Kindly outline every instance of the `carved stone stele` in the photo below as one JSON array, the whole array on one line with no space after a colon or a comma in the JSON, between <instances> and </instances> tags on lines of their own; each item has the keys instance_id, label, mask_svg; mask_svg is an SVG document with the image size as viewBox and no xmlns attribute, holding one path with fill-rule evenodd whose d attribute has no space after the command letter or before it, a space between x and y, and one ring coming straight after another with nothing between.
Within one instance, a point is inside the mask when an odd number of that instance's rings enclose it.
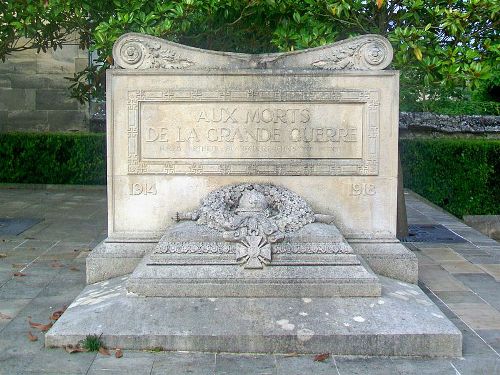
<instances>
[{"instance_id":1,"label":"carved stone stele","mask_svg":"<svg viewBox=\"0 0 500 375\"><path fill-rule=\"evenodd\" d=\"M120 68L144 70L149 69L159 70L220 69L275 69L279 68L292 69L353 70L381 70L385 68L391 63L393 55L392 45L382 36L369 34L352 38L324 46L285 53L261 54L256 55L205 50L178 44L159 38L142 34L128 33L120 37L114 44L113 55L115 66Z\"/></svg>"}]
</instances>

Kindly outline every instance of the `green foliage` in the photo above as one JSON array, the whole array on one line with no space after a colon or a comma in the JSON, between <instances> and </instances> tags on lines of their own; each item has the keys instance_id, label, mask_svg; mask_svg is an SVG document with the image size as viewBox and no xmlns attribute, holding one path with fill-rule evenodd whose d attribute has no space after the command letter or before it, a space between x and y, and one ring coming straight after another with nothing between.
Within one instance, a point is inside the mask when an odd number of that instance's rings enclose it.
<instances>
[{"instance_id":1,"label":"green foliage","mask_svg":"<svg viewBox=\"0 0 500 375\"><path fill-rule=\"evenodd\" d=\"M400 141L400 154L403 171L403 179L405 187L409 188L458 217L470 214L500 214L500 140L438 138L440 139L404 139Z\"/></svg>"},{"instance_id":2,"label":"green foliage","mask_svg":"<svg viewBox=\"0 0 500 375\"><path fill-rule=\"evenodd\" d=\"M111 48L117 37L126 32L141 32L198 47L239 52L259 52L288 51L318 46L351 36L375 32L387 36L395 49L393 67L402 71L402 104L410 106L414 103L427 111L429 102L452 99L467 100L473 93L483 90L486 82L494 81L492 74L499 71L499 44L498 39L500 2L496 0L463 0L459 1L439 0L356 0L352 1L340 0L153 0L16 0L0 2L0 58L13 51L31 47L43 50L58 47L75 32L79 33L81 47L89 46L98 56L98 64L73 77L73 95L83 101L90 96L103 96L103 72L111 63Z\"/></svg>"},{"instance_id":3,"label":"green foliage","mask_svg":"<svg viewBox=\"0 0 500 375\"><path fill-rule=\"evenodd\" d=\"M72 184L106 184L106 166L105 155L106 149L105 136L101 134L93 134L35 133L31 134L21 133L0 133L0 181L6 183Z\"/></svg>"},{"instance_id":4,"label":"green foliage","mask_svg":"<svg viewBox=\"0 0 500 375\"><path fill-rule=\"evenodd\" d=\"M104 346L99 336L93 335L88 335L81 343L81 347L86 350L90 352L94 352L99 351L100 348Z\"/></svg>"}]
</instances>

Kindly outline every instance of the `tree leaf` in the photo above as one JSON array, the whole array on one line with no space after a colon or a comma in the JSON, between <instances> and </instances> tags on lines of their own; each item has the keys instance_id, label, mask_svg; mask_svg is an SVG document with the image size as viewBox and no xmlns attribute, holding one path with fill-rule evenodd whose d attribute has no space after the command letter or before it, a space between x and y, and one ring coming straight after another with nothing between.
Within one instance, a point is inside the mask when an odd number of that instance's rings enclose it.
<instances>
[{"instance_id":1,"label":"tree leaf","mask_svg":"<svg viewBox=\"0 0 500 375\"><path fill-rule=\"evenodd\" d=\"M43 332L45 332L49 330L52 326L53 324L54 323L50 322L47 324L37 323L32 321L30 316L29 318L28 316L28 322L31 327L39 330Z\"/></svg>"},{"instance_id":2,"label":"tree leaf","mask_svg":"<svg viewBox=\"0 0 500 375\"><path fill-rule=\"evenodd\" d=\"M384 2L384 0L376 0L376 2L378 9L382 9L381 8Z\"/></svg>"},{"instance_id":3,"label":"tree leaf","mask_svg":"<svg viewBox=\"0 0 500 375\"><path fill-rule=\"evenodd\" d=\"M319 354L314 357L314 361L319 362L323 362L327 360L330 356L330 354L328 353L321 353L323 354Z\"/></svg>"},{"instance_id":4,"label":"tree leaf","mask_svg":"<svg viewBox=\"0 0 500 375\"><path fill-rule=\"evenodd\" d=\"M422 53L420 49L418 48L420 47L414 47L413 50L414 54L418 61L421 61L422 59Z\"/></svg>"},{"instance_id":5,"label":"tree leaf","mask_svg":"<svg viewBox=\"0 0 500 375\"><path fill-rule=\"evenodd\" d=\"M79 345L74 346L70 344L62 347L67 351L65 352L71 353L69 354L80 352L87 352L87 350L78 346Z\"/></svg>"},{"instance_id":6,"label":"tree leaf","mask_svg":"<svg viewBox=\"0 0 500 375\"><path fill-rule=\"evenodd\" d=\"M55 311L51 314L50 319L56 321L60 318L65 311L67 307L65 305L63 308Z\"/></svg>"},{"instance_id":7,"label":"tree leaf","mask_svg":"<svg viewBox=\"0 0 500 375\"><path fill-rule=\"evenodd\" d=\"M28 276L24 273L20 272L15 272L14 271L13 276L19 277L23 277Z\"/></svg>"},{"instance_id":8,"label":"tree leaf","mask_svg":"<svg viewBox=\"0 0 500 375\"><path fill-rule=\"evenodd\" d=\"M106 356L109 356L110 354L109 350L101 346L99 349L99 353Z\"/></svg>"}]
</instances>

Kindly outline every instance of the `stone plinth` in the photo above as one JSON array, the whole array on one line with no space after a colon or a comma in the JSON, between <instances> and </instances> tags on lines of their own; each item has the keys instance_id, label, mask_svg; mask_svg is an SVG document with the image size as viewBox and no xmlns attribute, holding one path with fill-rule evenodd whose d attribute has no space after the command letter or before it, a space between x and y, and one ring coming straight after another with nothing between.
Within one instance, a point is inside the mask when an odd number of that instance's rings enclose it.
<instances>
[{"instance_id":1,"label":"stone plinth","mask_svg":"<svg viewBox=\"0 0 500 375\"><path fill-rule=\"evenodd\" d=\"M380 284L376 276L356 255L335 226L322 223L311 223L287 235L281 242L270 245L271 257L270 264L256 269L248 269L241 266L235 254L245 250L242 244L225 241L221 232L189 221L180 223L169 228L153 250L133 272L127 284L128 290L139 295L165 297L309 297L354 296L380 296Z\"/></svg>"}]
</instances>

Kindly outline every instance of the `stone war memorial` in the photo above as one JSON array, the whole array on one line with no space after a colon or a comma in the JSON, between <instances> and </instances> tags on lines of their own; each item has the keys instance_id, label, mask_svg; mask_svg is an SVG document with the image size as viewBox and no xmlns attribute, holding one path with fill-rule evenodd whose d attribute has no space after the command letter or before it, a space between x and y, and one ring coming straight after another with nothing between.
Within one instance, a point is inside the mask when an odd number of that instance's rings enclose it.
<instances>
[{"instance_id":1,"label":"stone war memorial","mask_svg":"<svg viewBox=\"0 0 500 375\"><path fill-rule=\"evenodd\" d=\"M107 74L108 236L87 258L87 286L47 334L46 346L75 345L89 335L99 335L106 346L128 349L160 348L175 351L274 353L330 353L338 355L401 356L461 356L462 334L416 284L418 269L416 256L396 239L398 172L398 71L384 70L392 60L392 47L382 36L365 35L322 47L287 53L252 55L202 50L131 32L120 37L113 46L114 67Z\"/></svg>"}]
</instances>

